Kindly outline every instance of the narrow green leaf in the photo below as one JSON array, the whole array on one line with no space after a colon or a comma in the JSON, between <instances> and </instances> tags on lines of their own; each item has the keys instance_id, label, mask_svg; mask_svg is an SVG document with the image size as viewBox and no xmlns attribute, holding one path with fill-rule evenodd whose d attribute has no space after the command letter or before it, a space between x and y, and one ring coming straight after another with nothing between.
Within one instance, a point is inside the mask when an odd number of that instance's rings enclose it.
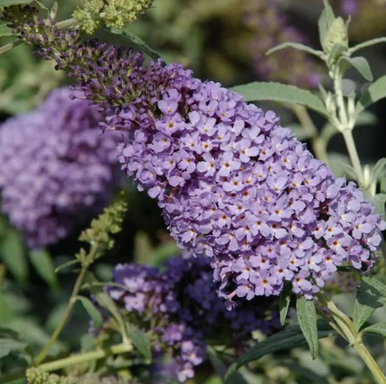
<instances>
[{"instance_id":1,"label":"narrow green leaf","mask_svg":"<svg viewBox=\"0 0 386 384\"><path fill-rule=\"evenodd\" d=\"M373 168L371 172L372 172L372 179L375 181L379 179L384 171L385 171L386 163L386 158L383 158L379 160L378 161Z\"/></svg>"},{"instance_id":2,"label":"narrow green leaf","mask_svg":"<svg viewBox=\"0 0 386 384\"><path fill-rule=\"evenodd\" d=\"M0 55L1 55L7 52L13 48L17 46L23 42L20 40L15 40L12 42L8 43L5 45L0 47Z\"/></svg>"},{"instance_id":3,"label":"narrow green leaf","mask_svg":"<svg viewBox=\"0 0 386 384\"><path fill-rule=\"evenodd\" d=\"M13 339L7 338L2 338L4 339L0 339L0 358L7 356L10 353L14 351L18 351L22 350L27 347L27 344Z\"/></svg>"},{"instance_id":4,"label":"narrow green leaf","mask_svg":"<svg viewBox=\"0 0 386 384\"><path fill-rule=\"evenodd\" d=\"M342 62L347 64L350 66L354 67L365 79L369 81L373 81L373 77L371 69L369 64L367 60L363 57L353 57L355 58L348 57L344 57L346 58L342 58Z\"/></svg>"},{"instance_id":5,"label":"narrow green leaf","mask_svg":"<svg viewBox=\"0 0 386 384\"><path fill-rule=\"evenodd\" d=\"M351 55L356 52L364 48L377 44L382 43L386 43L386 37L378 37L380 38L375 38L364 42L357 45L349 49L348 52Z\"/></svg>"},{"instance_id":6,"label":"narrow green leaf","mask_svg":"<svg viewBox=\"0 0 386 384\"><path fill-rule=\"evenodd\" d=\"M341 44L339 43L335 43L332 47L328 55L327 61L330 63L333 62L338 59L341 55L347 48Z\"/></svg>"},{"instance_id":7,"label":"narrow green leaf","mask_svg":"<svg viewBox=\"0 0 386 384\"><path fill-rule=\"evenodd\" d=\"M26 282L28 275L28 264L23 245L22 240L18 233L13 230L9 230L3 239L0 245L0 256L6 265L7 267L19 282Z\"/></svg>"},{"instance_id":8,"label":"narrow green leaf","mask_svg":"<svg viewBox=\"0 0 386 384\"><path fill-rule=\"evenodd\" d=\"M154 60L159 60L160 56L157 52L147 45L142 39L135 35L130 31L126 28L121 29L115 28L111 28L111 32L122 36L129 40L134 47L141 52L145 53L146 54L151 58Z\"/></svg>"},{"instance_id":9,"label":"narrow green leaf","mask_svg":"<svg viewBox=\"0 0 386 384\"><path fill-rule=\"evenodd\" d=\"M293 104L301 104L327 117L328 117L328 113L323 103L319 98L309 91L304 90L294 86L271 82L254 82L247 84L239 85L229 89L232 91L241 94L246 102L268 100Z\"/></svg>"},{"instance_id":10,"label":"narrow green leaf","mask_svg":"<svg viewBox=\"0 0 386 384\"><path fill-rule=\"evenodd\" d=\"M327 1L324 0L324 8L318 21L319 35L321 45L324 49L329 30L331 25L334 21L335 17L334 13L330 5Z\"/></svg>"},{"instance_id":11,"label":"narrow green leaf","mask_svg":"<svg viewBox=\"0 0 386 384\"><path fill-rule=\"evenodd\" d=\"M386 97L386 75L376 80L373 84L372 83L369 87L366 92L364 92L358 101L356 105L356 113L358 114L376 102Z\"/></svg>"},{"instance_id":12,"label":"narrow green leaf","mask_svg":"<svg viewBox=\"0 0 386 384\"><path fill-rule=\"evenodd\" d=\"M34 1L35 0L0 0L0 7L10 6L19 5L23 5L28 4Z\"/></svg>"},{"instance_id":13,"label":"narrow green leaf","mask_svg":"<svg viewBox=\"0 0 386 384\"><path fill-rule=\"evenodd\" d=\"M128 335L132 342L134 346L144 357L147 363L150 364L152 360L151 345L149 340L145 333L139 330L138 328L131 325L127 325L127 331Z\"/></svg>"},{"instance_id":14,"label":"narrow green leaf","mask_svg":"<svg viewBox=\"0 0 386 384\"><path fill-rule=\"evenodd\" d=\"M13 35L13 33L11 29L4 23L1 23L0 21L0 37L11 36Z\"/></svg>"},{"instance_id":15,"label":"narrow green leaf","mask_svg":"<svg viewBox=\"0 0 386 384\"><path fill-rule=\"evenodd\" d=\"M318 339L317 318L315 306L313 300L307 300L302 296L298 296L296 303L297 313L299 325L303 333L311 352L312 358L316 359L318 355L318 347L319 349Z\"/></svg>"},{"instance_id":16,"label":"narrow green leaf","mask_svg":"<svg viewBox=\"0 0 386 384\"><path fill-rule=\"evenodd\" d=\"M307 346L307 342L299 326L291 326L269 337L263 341L258 343L250 349L229 368L226 377L228 377L239 368L251 362L259 359L268 354L290 349L295 347L300 348ZM318 338L323 338L335 333L325 321L318 321Z\"/></svg>"},{"instance_id":17,"label":"narrow green leaf","mask_svg":"<svg viewBox=\"0 0 386 384\"><path fill-rule=\"evenodd\" d=\"M272 48L266 52L266 55L269 55L277 51L288 48L292 48L298 50L304 51L320 58L324 57L323 56L323 52L321 51L315 50L303 44L292 42L286 42L281 44L280 44Z\"/></svg>"},{"instance_id":18,"label":"narrow green leaf","mask_svg":"<svg viewBox=\"0 0 386 384\"><path fill-rule=\"evenodd\" d=\"M386 338L386 322L381 322L367 327L361 331L362 334L367 333L371 333L380 335Z\"/></svg>"},{"instance_id":19,"label":"narrow green leaf","mask_svg":"<svg viewBox=\"0 0 386 384\"><path fill-rule=\"evenodd\" d=\"M34 267L36 271L43 280L55 290L58 286L58 282L51 256L47 251L43 250L39 251L30 251L29 258Z\"/></svg>"},{"instance_id":20,"label":"narrow green leaf","mask_svg":"<svg viewBox=\"0 0 386 384\"><path fill-rule=\"evenodd\" d=\"M371 277L362 277L359 286L357 290L357 296L354 304L353 315L353 321L355 328L359 331L363 324L369 319L376 309L383 306L386 302L386 286L375 278Z\"/></svg>"},{"instance_id":21,"label":"narrow green leaf","mask_svg":"<svg viewBox=\"0 0 386 384\"><path fill-rule=\"evenodd\" d=\"M87 298L83 296L77 296L77 300L81 302L83 306L93 320L95 328L99 328L102 325L103 321L102 317L99 311L91 301Z\"/></svg>"},{"instance_id":22,"label":"narrow green leaf","mask_svg":"<svg viewBox=\"0 0 386 384\"><path fill-rule=\"evenodd\" d=\"M285 325L286 320L288 312L291 299L292 288L289 284L285 286L285 287L281 293L279 299L279 305L280 321L282 325Z\"/></svg>"},{"instance_id":23,"label":"narrow green leaf","mask_svg":"<svg viewBox=\"0 0 386 384\"><path fill-rule=\"evenodd\" d=\"M373 196L372 195L369 199L370 201L374 206L375 208L374 213L383 215L385 213L386 195L385 193L380 193Z\"/></svg>"},{"instance_id":24,"label":"narrow green leaf","mask_svg":"<svg viewBox=\"0 0 386 384\"><path fill-rule=\"evenodd\" d=\"M68 267L79 263L79 261L75 259L71 260L70 260L62 264L55 268L54 272L57 273L63 269L68 268Z\"/></svg>"}]
</instances>

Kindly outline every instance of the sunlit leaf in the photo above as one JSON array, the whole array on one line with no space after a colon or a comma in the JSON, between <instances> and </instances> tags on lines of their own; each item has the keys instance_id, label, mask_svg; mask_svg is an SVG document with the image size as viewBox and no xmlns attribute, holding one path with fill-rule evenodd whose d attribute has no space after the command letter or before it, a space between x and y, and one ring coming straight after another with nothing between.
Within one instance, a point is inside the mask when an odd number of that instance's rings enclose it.
<instances>
[{"instance_id":1,"label":"sunlit leaf","mask_svg":"<svg viewBox=\"0 0 386 384\"><path fill-rule=\"evenodd\" d=\"M372 84L369 87L362 95L358 101L356 105L356 113L358 114L376 102L386 97L386 75L377 80Z\"/></svg>"},{"instance_id":2,"label":"sunlit leaf","mask_svg":"<svg viewBox=\"0 0 386 384\"><path fill-rule=\"evenodd\" d=\"M386 337L386 322L382 322L369 326L362 330L361 334L368 333L377 334L383 336L385 339Z\"/></svg>"},{"instance_id":3,"label":"sunlit leaf","mask_svg":"<svg viewBox=\"0 0 386 384\"><path fill-rule=\"evenodd\" d=\"M328 113L322 101L315 95L309 91L301 89L295 86L271 82L253 82L248 84L240 85L230 88L231 91L241 94L246 102L267 100L268 101L274 101L292 104L298 104L303 105L327 117L328 117Z\"/></svg>"},{"instance_id":4,"label":"sunlit leaf","mask_svg":"<svg viewBox=\"0 0 386 384\"><path fill-rule=\"evenodd\" d=\"M299 325L306 339L312 356L315 360L318 355L319 344L318 341L317 318L315 306L313 300L306 300L302 295L297 298L296 304L297 314Z\"/></svg>"},{"instance_id":5,"label":"sunlit leaf","mask_svg":"<svg viewBox=\"0 0 386 384\"><path fill-rule=\"evenodd\" d=\"M102 317L100 313L100 312L90 300L86 297L82 296L78 296L76 300L80 301L87 312L92 319L94 323L94 328L98 328L102 325L103 321Z\"/></svg>"}]
</instances>

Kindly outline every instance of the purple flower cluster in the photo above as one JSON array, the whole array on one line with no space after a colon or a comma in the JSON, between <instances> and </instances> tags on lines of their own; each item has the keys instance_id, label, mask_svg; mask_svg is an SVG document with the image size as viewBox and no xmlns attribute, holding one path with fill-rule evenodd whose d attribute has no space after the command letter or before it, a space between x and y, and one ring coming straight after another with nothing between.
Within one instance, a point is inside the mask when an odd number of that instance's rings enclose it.
<instances>
[{"instance_id":1,"label":"purple flower cluster","mask_svg":"<svg viewBox=\"0 0 386 384\"><path fill-rule=\"evenodd\" d=\"M320 70L315 62L304 52L292 49L288 49L276 52L271 55L267 56L266 52L270 49L284 42L295 42L304 44L308 42L304 35L294 27L290 25L285 15L276 6L272 1L266 0L248 0L245 5L245 12L244 25L252 34L253 38L249 46L249 50L253 58L255 72L259 79L263 80L276 81L292 84L304 88L316 88L320 81Z\"/></svg>"},{"instance_id":2,"label":"purple flower cluster","mask_svg":"<svg viewBox=\"0 0 386 384\"><path fill-rule=\"evenodd\" d=\"M151 267L132 264L118 265L114 272L114 282L120 284L122 288L111 287L106 289L113 299L119 302L130 322L139 325L146 331L152 331L157 337L158 342L155 349L159 351L171 350L174 358L174 368L179 380L183 382L194 376L194 367L204 362L206 346L205 339L209 337L214 342L217 333L221 338L220 342L224 342L226 335L231 336L230 346L237 347L240 351L242 346L250 337L252 331L259 330L267 334L278 327L277 314L269 311L267 299L260 298L251 303L241 303L235 310L230 312L226 308L223 300L218 297L217 292L218 287L213 281L212 272L208 258L202 256L186 258L180 256L169 259L166 264L163 272Z\"/></svg>"},{"instance_id":3,"label":"purple flower cluster","mask_svg":"<svg viewBox=\"0 0 386 384\"><path fill-rule=\"evenodd\" d=\"M341 178L336 180L325 164L314 158L304 145L297 141L289 129L280 126L278 118L273 111L264 112L256 106L244 103L242 97L212 82L203 82L193 77L191 72L175 64L165 65L160 61L144 66L141 55L107 46L87 43L76 47L70 37L62 42L68 44L69 54L63 58L42 47L41 54L56 59L60 68L67 68L72 76L82 80L79 89L90 100L103 106L108 114L104 128L126 132L125 141L118 145L119 159L127 176L133 176L140 190L147 190L151 197L157 198L171 233L181 247L210 257L215 279L221 283L220 294L229 300L230 307L235 296L244 297L249 300L256 296L280 295L285 283L291 283L293 292L311 299L323 286L340 265L347 264L359 270L365 270L372 266L385 224L370 203L366 202L356 185ZM29 41L35 41L37 37L33 34Z\"/></svg>"},{"instance_id":4,"label":"purple flower cluster","mask_svg":"<svg viewBox=\"0 0 386 384\"><path fill-rule=\"evenodd\" d=\"M135 175L139 190L147 190L150 196L158 199L171 233L180 246L210 257L216 280L221 281L221 293L230 300L235 295L251 300L255 296L279 295L285 282L291 282L294 292L310 298L321 288L338 266L348 262L359 270L365 265L370 266L373 262L372 251L376 250L381 239L378 231L385 227L379 216L374 214L372 205L364 201L362 194L353 183L348 183L343 179L335 180L325 164L313 158L305 146L296 140L289 129L280 127L277 116L271 111L265 113L255 106L245 104L241 97L212 82L202 82L193 78L190 73L175 65L163 67L157 62L146 69L139 66L134 71L136 80L148 84L144 89L140 83L134 101L108 117L107 125L127 129L127 140L118 146L120 162L129 176ZM158 86L165 77L169 81L162 87Z\"/></svg>"},{"instance_id":5,"label":"purple flower cluster","mask_svg":"<svg viewBox=\"0 0 386 384\"><path fill-rule=\"evenodd\" d=\"M98 125L102 117L95 107L89 106L88 102L70 99L71 92L67 89L60 89L52 92L44 103L36 111L10 119L0 126L0 172L1 208L3 213L7 214L12 224L24 233L28 245L32 248L39 248L53 243L66 236L75 225L79 224L82 212L94 213L106 204L114 187L117 173L116 146L117 140L109 133L101 140Z\"/></svg>"}]
</instances>

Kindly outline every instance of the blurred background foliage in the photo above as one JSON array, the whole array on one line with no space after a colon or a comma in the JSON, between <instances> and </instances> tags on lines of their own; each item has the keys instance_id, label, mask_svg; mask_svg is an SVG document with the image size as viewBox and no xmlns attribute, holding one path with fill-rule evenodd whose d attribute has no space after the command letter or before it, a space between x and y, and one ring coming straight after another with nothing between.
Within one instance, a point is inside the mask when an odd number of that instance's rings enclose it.
<instances>
[{"instance_id":1,"label":"blurred background foliage","mask_svg":"<svg viewBox=\"0 0 386 384\"><path fill-rule=\"evenodd\" d=\"M265 51L281 42L295 39L318 46L316 21L322 6L321 0L155 0L151 10L128 27L129 31L139 36L168 62L180 62L192 69L198 77L218 81L228 86L254 81L278 81L312 88L326 79L319 64L300 52L286 50L279 54L265 57ZM59 320L69 296L75 276L63 268L57 276L54 270L59 265L71 260L79 249L78 232L43 251L33 252L27 249L19 233L9 225L5 217L0 217L0 328L10 328L35 347L42 347ZM321 344L321 358L311 362L308 352L294 349L290 354L265 357L252 365L254 373L242 372L245 382L272 384L288 383L371 384L371 378L357 356L351 350L338 348L339 342L324 340ZM93 272L103 281L109 280L111 268L119 262L135 261L145 264L159 265L163 260L178 251L166 230L157 204L144 194L139 194L129 181L123 181L122 186L128 193L129 207L121 233L116 236L116 245L94 268ZM38 106L52 89L69 83L64 74L55 71L53 63L41 61L33 55L28 47L22 45L0 57L0 121L31 110ZM386 0L337 0L332 2L338 12L344 13L349 9L354 11L349 32L354 43L386 34ZM378 158L385 156L384 139L385 104L379 104L372 109L373 113L356 132L359 151L365 163L372 163ZM51 353L60 356L78 348L80 335L87 333L89 318L81 306L77 304L74 316ZM338 135L331 138L328 149L331 153L331 162L336 173L342 174L343 165L348 162L342 139ZM386 63L386 47L380 45L366 50L376 78L385 73ZM282 124L292 126L297 134L307 142L310 138L302 133L296 115L289 110L275 105L282 117ZM22 367L26 361L11 354L0 361L0 376L15 367ZM222 382L215 369L204 368L204 372L196 377L196 383L216 384ZM77 4L75 0L59 1L59 14L61 19L70 17ZM386 359L384 341L373 342L373 353L382 357L383 368L386 369ZM362 89L367 86L353 73L351 79L347 81L347 89ZM97 35L98 39L127 44L124 39L101 31ZM340 295L342 305L352 306L346 295ZM384 309L376 312L379 321L386 316ZM10 41L11 37L3 36L0 40L1 45ZM49 7L54 1L42 1Z\"/></svg>"}]
</instances>

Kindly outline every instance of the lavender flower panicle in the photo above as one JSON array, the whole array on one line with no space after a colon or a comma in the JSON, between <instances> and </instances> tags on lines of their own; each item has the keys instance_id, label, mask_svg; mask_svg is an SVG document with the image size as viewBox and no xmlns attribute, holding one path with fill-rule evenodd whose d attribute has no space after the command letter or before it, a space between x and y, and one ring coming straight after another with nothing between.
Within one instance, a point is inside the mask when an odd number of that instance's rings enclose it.
<instances>
[{"instance_id":1,"label":"lavender flower panicle","mask_svg":"<svg viewBox=\"0 0 386 384\"><path fill-rule=\"evenodd\" d=\"M245 302L240 304L235 311L227 311L223 300L217 296L217 284L213 283L212 272L208 258L202 256L186 258L180 257L169 258L165 266L166 270L161 272L154 268L130 264L117 265L114 272L114 282L124 287L108 287L107 291L123 310L123 314L128 317L130 322L138 325L145 331L151 331L157 336L158 344L157 351L171 350L174 360L171 369L181 383L194 376L194 368L205 360L206 341L208 337L214 341L217 329L222 338L219 342L224 343L224 336L232 335L229 347L237 340L234 346L241 350L246 341L250 339L251 332L257 329L268 335L279 326L277 313L269 310L268 299L258 298L250 305Z\"/></svg>"},{"instance_id":2,"label":"lavender flower panicle","mask_svg":"<svg viewBox=\"0 0 386 384\"><path fill-rule=\"evenodd\" d=\"M119 160L126 174L134 177L139 190L147 190L150 196L157 199L172 235L181 247L210 258L215 279L221 283L220 292L231 308L234 296L251 299L255 296L279 295L286 282L291 283L293 292L311 299L324 285L339 265L348 264L361 271L369 269L375 261L374 251L378 249L381 239L380 233L386 226L355 184L342 178L335 179L325 164L315 158L293 135L289 129L280 126L278 118L273 111L264 112L256 106L244 103L242 97L210 81L203 82L193 77L192 72L177 64L164 65L160 60L145 67L141 55L103 45L86 43L71 50L70 56L78 58L70 63L54 53L53 58L73 76L81 80L79 89L89 100L101 105L108 116L103 127L126 132L125 140L118 145ZM27 40L34 41L34 35L24 34ZM43 55L51 57L46 50Z\"/></svg>"},{"instance_id":3,"label":"lavender flower panicle","mask_svg":"<svg viewBox=\"0 0 386 384\"><path fill-rule=\"evenodd\" d=\"M98 124L102 117L95 107L90 107L86 101L70 99L70 89L60 89L52 92L44 103L35 111L7 120L0 128L0 187L2 194L2 212L8 215L11 222L24 233L28 245L32 248L39 248L51 244L64 237L80 222L79 212L95 213L107 203L115 184L117 171L115 148L117 141L110 134L101 139Z\"/></svg>"}]
</instances>

